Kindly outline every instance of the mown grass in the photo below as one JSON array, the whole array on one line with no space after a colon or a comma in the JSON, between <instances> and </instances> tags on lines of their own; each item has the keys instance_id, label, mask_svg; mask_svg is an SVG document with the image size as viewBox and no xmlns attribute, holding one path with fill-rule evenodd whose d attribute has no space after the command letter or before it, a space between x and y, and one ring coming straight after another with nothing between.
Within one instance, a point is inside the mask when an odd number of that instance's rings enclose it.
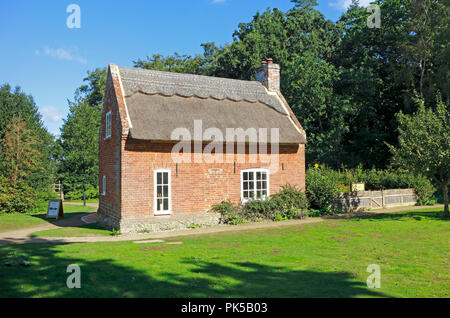
<instances>
[{"instance_id":1,"label":"mown grass","mask_svg":"<svg viewBox=\"0 0 450 318\"><path fill-rule=\"evenodd\" d=\"M441 217L442 211L429 208L427 212L419 211L379 215L348 219L330 220L319 223L246 231L241 231L175 238L181 245L155 244L136 244L132 242L119 242L56 244L36 244L0 246L0 297L450 297L450 254L448 242L450 235L450 223ZM366 286L367 266L375 263L381 267L381 289L370 289ZM68 274L66 270L69 264L78 264L81 268L81 289L70 289L65 286Z\"/></svg>"},{"instance_id":2,"label":"mown grass","mask_svg":"<svg viewBox=\"0 0 450 318\"><path fill-rule=\"evenodd\" d=\"M34 214L5 213L0 214L0 232L4 232L19 229L36 226L47 223L52 219L46 219L46 212L41 212ZM86 207L78 205L63 204L65 218L78 217L86 213L95 212L97 208L86 206Z\"/></svg>"}]
</instances>

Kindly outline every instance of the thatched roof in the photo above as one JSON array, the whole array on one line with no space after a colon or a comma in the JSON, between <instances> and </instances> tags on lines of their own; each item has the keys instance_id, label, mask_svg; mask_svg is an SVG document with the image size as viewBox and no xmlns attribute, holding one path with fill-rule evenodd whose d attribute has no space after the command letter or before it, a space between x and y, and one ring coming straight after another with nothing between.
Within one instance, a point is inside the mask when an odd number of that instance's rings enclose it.
<instances>
[{"instance_id":1,"label":"thatched roof","mask_svg":"<svg viewBox=\"0 0 450 318\"><path fill-rule=\"evenodd\" d=\"M177 128L188 128L194 141L194 120L202 120L203 131L212 127L220 129L225 139L227 128L241 128L245 130L249 128L267 128L270 142L270 128L279 128L280 143L306 143L306 137L303 129L290 118L290 112L276 93L267 91L261 83L256 81L246 81L186 74L124 68L119 68L126 103L131 124L130 133L131 138L144 140L179 141L170 134Z\"/></svg>"}]
</instances>

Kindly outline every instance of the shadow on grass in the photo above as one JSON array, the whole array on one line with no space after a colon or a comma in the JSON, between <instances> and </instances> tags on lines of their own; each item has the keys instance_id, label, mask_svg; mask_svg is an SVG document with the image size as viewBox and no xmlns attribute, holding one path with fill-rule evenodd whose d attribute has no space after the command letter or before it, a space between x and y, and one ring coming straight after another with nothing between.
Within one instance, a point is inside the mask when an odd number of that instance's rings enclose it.
<instances>
[{"instance_id":1,"label":"shadow on grass","mask_svg":"<svg viewBox=\"0 0 450 318\"><path fill-rule=\"evenodd\" d=\"M385 213L367 213L356 216L354 218L364 219L383 220L381 219L392 220L405 221L411 218L419 221L428 219L445 221L449 221L450 219L443 217L443 211L436 212L436 211L427 212L425 211L405 211L407 212Z\"/></svg>"},{"instance_id":2,"label":"shadow on grass","mask_svg":"<svg viewBox=\"0 0 450 318\"><path fill-rule=\"evenodd\" d=\"M66 248L67 257L60 254L68 244L28 244L20 245L0 246L0 297L357 297L389 297L389 296L366 287L365 283L356 281L351 274L344 272L319 272L303 270L294 270L283 267L265 265L252 262L222 263L198 260L194 257L174 259L178 263L177 272L161 272L158 268L164 268L163 264L157 264L149 255L148 266L141 263L135 267L121 265L117 259L88 260L88 257L81 258L74 255L94 253L90 249L90 245L77 246L78 250L72 254ZM70 289L66 287L66 281L70 273L66 273L68 264L78 264L81 269L81 289Z\"/></svg>"}]
</instances>

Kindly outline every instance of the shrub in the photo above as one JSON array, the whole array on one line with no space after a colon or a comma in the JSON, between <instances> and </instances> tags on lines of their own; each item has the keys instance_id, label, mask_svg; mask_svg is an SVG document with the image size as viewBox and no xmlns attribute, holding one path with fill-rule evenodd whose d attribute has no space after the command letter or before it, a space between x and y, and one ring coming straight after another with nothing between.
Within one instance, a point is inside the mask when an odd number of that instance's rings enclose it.
<instances>
[{"instance_id":1,"label":"shrub","mask_svg":"<svg viewBox=\"0 0 450 318\"><path fill-rule=\"evenodd\" d=\"M307 170L306 175L306 195L311 208L321 210L330 207L332 202L338 198L339 193L337 183L337 173L329 168L323 167L315 167Z\"/></svg>"},{"instance_id":2,"label":"shrub","mask_svg":"<svg viewBox=\"0 0 450 318\"><path fill-rule=\"evenodd\" d=\"M98 198L99 194L99 192L98 187L95 187L89 184L87 185L86 186L85 192L86 194L86 199L94 199ZM74 190L69 193L68 194L68 198L69 196L71 200L82 200L84 191L81 189L76 189L78 190Z\"/></svg>"},{"instance_id":3,"label":"shrub","mask_svg":"<svg viewBox=\"0 0 450 318\"><path fill-rule=\"evenodd\" d=\"M35 189L29 186L24 182L16 181L15 184L11 184L7 178L0 176L0 212L5 213L27 213L35 211L37 204L37 197Z\"/></svg>"},{"instance_id":4,"label":"shrub","mask_svg":"<svg viewBox=\"0 0 450 318\"><path fill-rule=\"evenodd\" d=\"M220 213L221 217L221 221L222 223L235 225L244 222L244 218L240 215L242 215L242 207L239 205L234 205L231 201L227 200L223 201L219 204L215 205L212 206L212 210L218 213Z\"/></svg>"},{"instance_id":5,"label":"shrub","mask_svg":"<svg viewBox=\"0 0 450 318\"><path fill-rule=\"evenodd\" d=\"M325 167L309 168L306 174L306 182L307 186L306 193L309 201L312 208L320 210L328 208L333 200L337 198L338 192L350 192L350 184L353 182L364 182L366 190L402 189L409 188L414 188L418 198L418 204L422 205L431 204L435 202L432 198L435 190L431 182L423 176L414 174L410 172L402 170L376 170L378 169L363 170L361 165L354 169L347 169L343 168L339 171L335 171Z\"/></svg>"},{"instance_id":6,"label":"shrub","mask_svg":"<svg viewBox=\"0 0 450 318\"><path fill-rule=\"evenodd\" d=\"M281 191L271 196L270 201L270 205L273 212L272 219L279 218L284 219L302 218L306 215L305 213L308 208L309 204L304 192L303 192L295 187L288 184L281 187Z\"/></svg>"},{"instance_id":7,"label":"shrub","mask_svg":"<svg viewBox=\"0 0 450 318\"><path fill-rule=\"evenodd\" d=\"M306 215L305 211L309 205L303 192L289 185L282 186L282 190L278 193L265 200L252 200L243 205L235 205L230 201L224 201L219 204L213 206L212 210L221 214L221 222L228 224L237 224L251 221L255 222L265 220L271 220L276 221L297 218L302 218Z\"/></svg>"}]
</instances>

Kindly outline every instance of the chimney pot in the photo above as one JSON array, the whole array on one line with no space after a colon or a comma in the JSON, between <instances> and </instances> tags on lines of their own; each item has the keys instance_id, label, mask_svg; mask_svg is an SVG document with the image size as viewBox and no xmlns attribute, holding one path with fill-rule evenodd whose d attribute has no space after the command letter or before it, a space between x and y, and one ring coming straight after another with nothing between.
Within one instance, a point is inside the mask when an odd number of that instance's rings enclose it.
<instances>
[{"instance_id":1,"label":"chimney pot","mask_svg":"<svg viewBox=\"0 0 450 318\"><path fill-rule=\"evenodd\" d=\"M280 92L280 68L278 64L274 64L272 58L267 58L260 63L263 65L256 70L255 75L255 79L263 84L267 89L271 91L275 91Z\"/></svg>"}]
</instances>

